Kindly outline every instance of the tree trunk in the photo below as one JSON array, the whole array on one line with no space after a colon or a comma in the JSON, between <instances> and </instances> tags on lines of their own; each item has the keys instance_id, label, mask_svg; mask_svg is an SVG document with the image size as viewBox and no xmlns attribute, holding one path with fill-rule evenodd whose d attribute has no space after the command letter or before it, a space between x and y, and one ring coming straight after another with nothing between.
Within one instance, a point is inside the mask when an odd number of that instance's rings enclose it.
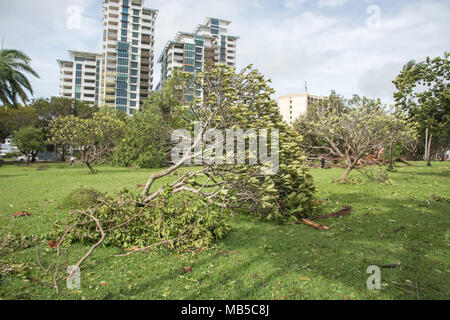
<instances>
[{"instance_id":1,"label":"tree trunk","mask_svg":"<svg viewBox=\"0 0 450 320\"><path fill-rule=\"evenodd\" d=\"M32 163L36 162L36 158L38 154L38 152L33 151L31 154L31 161Z\"/></svg>"},{"instance_id":2,"label":"tree trunk","mask_svg":"<svg viewBox=\"0 0 450 320\"><path fill-rule=\"evenodd\" d=\"M28 152L26 155L26 165L28 168L30 160L30 155Z\"/></svg>"},{"instance_id":3,"label":"tree trunk","mask_svg":"<svg viewBox=\"0 0 450 320\"><path fill-rule=\"evenodd\" d=\"M431 133L430 132L429 142L428 140L427 147L428 145L427 154L427 166L431 167L431 147L433 134Z\"/></svg>"},{"instance_id":4,"label":"tree trunk","mask_svg":"<svg viewBox=\"0 0 450 320\"><path fill-rule=\"evenodd\" d=\"M61 149L60 160L61 162L65 162L65 151L67 151L63 148Z\"/></svg>"},{"instance_id":5,"label":"tree trunk","mask_svg":"<svg viewBox=\"0 0 450 320\"><path fill-rule=\"evenodd\" d=\"M394 166L393 165L393 139L391 139L390 144L390 163L388 171L389 170L393 170Z\"/></svg>"},{"instance_id":6,"label":"tree trunk","mask_svg":"<svg viewBox=\"0 0 450 320\"><path fill-rule=\"evenodd\" d=\"M353 169L358 161L358 160L353 161L353 163L350 159L346 161L348 165L345 172L344 173L341 178L342 181L345 181L347 177Z\"/></svg>"},{"instance_id":7,"label":"tree trunk","mask_svg":"<svg viewBox=\"0 0 450 320\"><path fill-rule=\"evenodd\" d=\"M95 174L96 173L94 169L93 169L91 165L88 161L86 162L85 163L89 169L92 174Z\"/></svg>"}]
</instances>

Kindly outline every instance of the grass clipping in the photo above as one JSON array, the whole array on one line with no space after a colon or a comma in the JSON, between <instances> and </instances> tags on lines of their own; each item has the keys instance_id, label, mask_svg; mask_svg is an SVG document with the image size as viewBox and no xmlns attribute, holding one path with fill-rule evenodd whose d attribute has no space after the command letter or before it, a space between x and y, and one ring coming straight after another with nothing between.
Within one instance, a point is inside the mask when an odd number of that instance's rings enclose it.
<instances>
[{"instance_id":1,"label":"grass clipping","mask_svg":"<svg viewBox=\"0 0 450 320\"><path fill-rule=\"evenodd\" d=\"M197 249L208 247L215 241L223 238L230 232L231 227L225 223L222 214L222 209L213 206L198 196L187 194L172 195L168 191L146 207L139 205L138 197L125 190L114 196L102 195L96 191L83 189L75 192L80 194L71 194L70 199L77 199L84 198L89 199L89 206L82 209L71 211L69 217L58 221L55 226L56 231L46 237L52 240L60 239L66 229L71 231L65 236L64 243L74 243L93 244L100 238L99 230L95 222L83 213L88 210L91 215L98 219L106 235L104 245L126 248L144 248L159 243L163 243L171 249L178 251ZM73 204L74 200L65 202ZM95 197L95 201L91 200Z\"/></svg>"}]
</instances>

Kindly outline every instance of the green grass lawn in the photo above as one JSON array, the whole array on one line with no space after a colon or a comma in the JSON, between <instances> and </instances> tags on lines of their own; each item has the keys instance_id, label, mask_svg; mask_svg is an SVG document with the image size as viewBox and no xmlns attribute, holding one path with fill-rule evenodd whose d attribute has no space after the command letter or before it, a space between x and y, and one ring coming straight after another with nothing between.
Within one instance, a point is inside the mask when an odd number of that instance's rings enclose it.
<instances>
[{"instance_id":1,"label":"green grass lawn","mask_svg":"<svg viewBox=\"0 0 450 320\"><path fill-rule=\"evenodd\" d=\"M396 185L375 184L366 180L355 171L351 177L361 177L361 184L333 184L332 180L342 175L342 169L311 170L316 182L319 199L328 199L323 206L323 213L329 213L345 206L352 206L354 210L350 216L320 221L332 228L327 231L319 231L304 225L281 225L265 222L246 216L228 217L228 221L233 227L233 232L213 248L202 252L178 254L163 250L155 252L140 253L127 257L111 258L111 255L121 253L121 248L100 247L82 267L82 290L68 291L63 282L59 283L60 292L58 296L36 263L35 247L24 249L0 251L0 266L12 266L21 272L0 276L0 299L298 299L450 299L450 215L450 163L434 163L432 168L427 168L424 162L415 162L413 167L397 167L391 176ZM117 192L126 187L136 193L140 191L136 186L144 184L151 170L139 170L102 166L98 175L89 175L86 167L73 167L62 164L37 164L30 167L7 165L0 168L0 236L8 234L38 235L51 231L53 222L69 213L60 209L63 197L81 186L94 188L102 192ZM367 290L367 268L371 265L382 266L400 262L399 268L382 268L382 290ZM90 246L73 245L61 265L74 265ZM54 259L55 251L47 247L45 242L39 242L40 260L45 267ZM33 216L15 219L10 216L17 211L31 212ZM182 273L185 267L192 267L192 273ZM222 256L216 253L232 251L238 252ZM403 227L398 233L393 230Z\"/></svg>"}]
</instances>

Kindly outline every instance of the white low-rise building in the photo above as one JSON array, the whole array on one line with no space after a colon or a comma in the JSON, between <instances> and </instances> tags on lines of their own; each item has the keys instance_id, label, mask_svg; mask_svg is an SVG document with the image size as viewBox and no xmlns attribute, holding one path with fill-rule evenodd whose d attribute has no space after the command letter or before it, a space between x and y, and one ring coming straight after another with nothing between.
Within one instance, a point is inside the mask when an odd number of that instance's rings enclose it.
<instances>
[{"instance_id":1,"label":"white low-rise building","mask_svg":"<svg viewBox=\"0 0 450 320\"><path fill-rule=\"evenodd\" d=\"M284 121L291 125L292 125L297 118L306 113L309 108L309 106L326 98L314 94L304 93L302 94L296 94L284 96L279 97L278 103L278 107Z\"/></svg>"},{"instance_id":2,"label":"white low-rise building","mask_svg":"<svg viewBox=\"0 0 450 320\"><path fill-rule=\"evenodd\" d=\"M0 144L0 156L4 156L11 153L16 153L20 152L18 148L16 146L12 145L11 140L12 139L9 138L5 139L4 143Z\"/></svg>"}]
</instances>

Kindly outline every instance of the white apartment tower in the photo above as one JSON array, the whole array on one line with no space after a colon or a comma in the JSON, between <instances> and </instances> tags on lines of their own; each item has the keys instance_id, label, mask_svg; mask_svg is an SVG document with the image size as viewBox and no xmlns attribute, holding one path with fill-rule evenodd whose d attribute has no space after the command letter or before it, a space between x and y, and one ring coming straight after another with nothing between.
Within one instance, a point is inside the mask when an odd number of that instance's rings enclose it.
<instances>
[{"instance_id":1,"label":"white apartment tower","mask_svg":"<svg viewBox=\"0 0 450 320\"><path fill-rule=\"evenodd\" d=\"M78 51L69 51L70 60L57 60L60 68L60 96L83 101L93 105L99 105L100 73L102 62L102 55L98 53L93 53Z\"/></svg>"},{"instance_id":2,"label":"white apartment tower","mask_svg":"<svg viewBox=\"0 0 450 320\"><path fill-rule=\"evenodd\" d=\"M182 32L178 32L174 40L168 42L161 55L158 61L161 65L161 82L157 85L160 89L165 79L171 77L174 69L178 69L188 72L201 72L214 65L223 64L230 67L235 67L236 63L236 47L239 37L235 36L227 35L227 29L231 22L226 20L211 18L206 18L204 24L198 25L193 33ZM185 93L185 101L193 101L194 95L189 93ZM203 93L199 90L195 90L195 97L201 97Z\"/></svg>"},{"instance_id":3,"label":"white apartment tower","mask_svg":"<svg viewBox=\"0 0 450 320\"><path fill-rule=\"evenodd\" d=\"M278 107L284 121L291 125L293 124L295 120L306 113L311 105L326 98L317 95L306 93L302 94L296 94L285 96L279 97L278 102Z\"/></svg>"},{"instance_id":4,"label":"white apartment tower","mask_svg":"<svg viewBox=\"0 0 450 320\"><path fill-rule=\"evenodd\" d=\"M141 107L153 88L154 46L154 34L155 22L158 11L142 7L145 0L104 0L103 8L104 14L103 57L100 93L100 104L109 106L125 112L131 115Z\"/></svg>"}]
</instances>

